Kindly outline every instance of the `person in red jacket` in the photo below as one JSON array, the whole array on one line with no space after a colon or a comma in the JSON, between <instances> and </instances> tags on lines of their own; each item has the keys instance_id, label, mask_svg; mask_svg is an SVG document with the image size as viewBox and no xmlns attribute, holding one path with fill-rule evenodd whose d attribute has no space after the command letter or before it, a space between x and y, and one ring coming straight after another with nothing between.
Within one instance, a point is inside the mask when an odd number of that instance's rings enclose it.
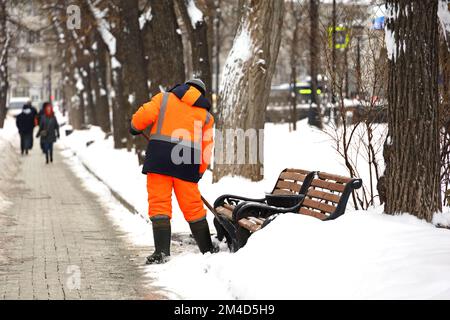
<instances>
[{"instance_id":1,"label":"person in red jacket","mask_svg":"<svg viewBox=\"0 0 450 320\"><path fill-rule=\"evenodd\" d=\"M213 144L213 133L214 117L209 113L211 105L205 95L207 86L199 79L192 79L181 85L177 85L169 91L155 95L151 101L141 106L133 116L131 121L130 134L137 135L142 133L147 127L151 126L148 146L142 172L147 175L147 184L149 211L149 216L152 222L155 247L155 252L147 258L146 264L164 263L170 255L171 227L170 222L172 215L171 197L174 189L177 200L186 220L189 224L194 238L201 252L213 252L213 247L205 210L197 184L206 170L210 161Z\"/></svg>"}]
</instances>

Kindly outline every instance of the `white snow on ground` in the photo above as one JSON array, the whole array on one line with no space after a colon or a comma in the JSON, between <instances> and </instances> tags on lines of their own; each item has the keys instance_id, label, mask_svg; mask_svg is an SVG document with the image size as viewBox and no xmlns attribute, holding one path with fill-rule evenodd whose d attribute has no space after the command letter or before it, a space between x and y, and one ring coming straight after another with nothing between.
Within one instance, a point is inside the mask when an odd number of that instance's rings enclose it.
<instances>
[{"instance_id":1,"label":"white snow on ground","mask_svg":"<svg viewBox=\"0 0 450 320\"><path fill-rule=\"evenodd\" d=\"M436 213L433 217L432 223L435 225L440 226L450 227L450 207L444 207L442 213Z\"/></svg>"},{"instance_id":2,"label":"white snow on ground","mask_svg":"<svg viewBox=\"0 0 450 320\"><path fill-rule=\"evenodd\" d=\"M445 229L439 229L410 215L392 216L381 214L382 208L368 212L350 211L335 221L323 222L311 217L294 214L279 215L269 226L253 235L245 247L235 254L223 253L202 256L189 254L173 258L167 265L152 267L152 275L158 278L157 284L178 293L180 298L203 299L422 299L450 299L450 232Z\"/></svg>"},{"instance_id":3,"label":"white snow on ground","mask_svg":"<svg viewBox=\"0 0 450 320\"><path fill-rule=\"evenodd\" d=\"M83 165L81 162L70 150L67 149L62 151L62 155L65 157L65 161L76 174L83 182L83 187L97 195L101 203L108 213L108 215L114 223L121 230L127 233L130 241L139 246L144 246L153 245L153 238L150 224L146 223L142 216L138 214L131 214L111 193L107 186L94 177Z\"/></svg>"},{"instance_id":4,"label":"white snow on ground","mask_svg":"<svg viewBox=\"0 0 450 320\"><path fill-rule=\"evenodd\" d=\"M15 120L12 116L8 116L4 124L4 128L0 130L0 154L1 152L0 161L0 184L2 183L3 177L10 176L11 172L16 168L17 164L13 163L17 161L17 159L15 156L15 150L13 150L13 144L17 144L17 147L19 147L18 131L15 124ZM12 203L8 201L5 195L0 192L0 212L6 210Z\"/></svg>"},{"instance_id":5,"label":"white snow on ground","mask_svg":"<svg viewBox=\"0 0 450 320\"><path fill-rule=\"evenodd\" d=\"M174 298L211 299L235 298L244 299L285 299L314 298L374 299L450 298L450 232L446 229L439 229L430 224L407 215L393 217L381 214L382 208L378 207L366 212L352 210L351 200L346 214L335 221L322 222L314 218L293 214L287 214L279 217L266 228L253 235L246 246L234 255L223 250L220 254L202 256L192 252L192 247L186 248L187 252L180 255L174 255L168 264L146 267L149 276L158 280L154 284L163 287ZM61 140L69 156L76 154L70 161L79 162L74 166L77 173L83 172L81 162L92 170L111 188L138 209L139 215L132 215L115 201L105 187L94 187L87 172L81 173L86 186L100 195L113 220L123 230L129 233L131 241L139 245L152 245L151 228L146 219L147 206L146 177L142 174L134 152L113 149L112 136L105 140L105 135L99 128L93 127L89 130L77 131ZM244 194L248 196L260 196L265 192L270 192L280 171L287 167L294 167L349 175L334 149L332 140L328 135L308 126L306 120L299 122L297 132L289 132L287 125L266 124L265 179L257 183L238 177L226 177L217 184L212 184L212 173L208 171L200 183L200 191L211 202L223 193ZM189 229L173 195L173 233L188 233ZM435 216L435 224L450 217L450 209L446 208L444 214ZM214 232L210 215L210 226Z\"/></svg>"}]
</instances>

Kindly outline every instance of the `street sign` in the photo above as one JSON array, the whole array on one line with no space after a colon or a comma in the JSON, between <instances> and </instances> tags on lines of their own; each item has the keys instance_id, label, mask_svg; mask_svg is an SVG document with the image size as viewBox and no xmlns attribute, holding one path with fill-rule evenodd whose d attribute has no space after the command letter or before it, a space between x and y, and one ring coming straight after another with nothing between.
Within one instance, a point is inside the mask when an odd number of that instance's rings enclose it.
<instances>
[{"instance_id":1,"label":"street sign","mask_svg":"<svg viewBox=\"0 0 450 320\"><path fill-rule=\"evenodd\" d=\"M372 29L375 30L384 30L385 17L383 15L372 20Z\"/></svg>"},{"instance_id":2,"label":"street sign","mask_svg":"<svg viewBox=\"0 0 450 320\"><path fill-rule=\"evenodd\" d=\"M345 49L348 45L350 41L350 38L348 30L346 27L336 27L334 28L335 32L335 48L338 49ZM329 27L328 29L329 43L330 48L334 47L333 46L333 27Z\"/></svg>"}]
</instances>

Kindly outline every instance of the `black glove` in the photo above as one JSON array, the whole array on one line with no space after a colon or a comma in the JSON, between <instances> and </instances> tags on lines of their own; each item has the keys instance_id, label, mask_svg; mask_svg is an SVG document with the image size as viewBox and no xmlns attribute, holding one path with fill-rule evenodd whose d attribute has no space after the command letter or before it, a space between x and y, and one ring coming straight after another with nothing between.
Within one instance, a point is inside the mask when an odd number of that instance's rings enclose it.
<instances>
[{"instance_id":1,"label":"black glove","mask_svg":"<svg viewBox=\"0 0 450 320\"><path fill-rule=\"evenodd\" d=\"M129 132L130 134L134 136L138 135L142 133L142 131L138 131L136 130L131 126L130 125Z\"/></svg>"}]
</instances>

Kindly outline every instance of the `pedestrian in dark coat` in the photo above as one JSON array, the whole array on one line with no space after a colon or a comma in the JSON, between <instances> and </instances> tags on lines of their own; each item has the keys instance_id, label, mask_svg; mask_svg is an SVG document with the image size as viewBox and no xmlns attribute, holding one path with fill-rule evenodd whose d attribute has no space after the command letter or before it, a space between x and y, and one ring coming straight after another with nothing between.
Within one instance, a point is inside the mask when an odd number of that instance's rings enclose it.
<instances>
[{"instance_id":1,"label":"pedestrian in dark coat","mask_svg":"<svg viewBox=\"0 0 450 320\"><path fill-rule=\"evenodd\" d=\"M46 163L53 162L53 145L59 137L59 125L57 120L54 114L52 105L49 103L44 103L44 114L40 120L39 130L36 136L41 138L41 143L44 148L44 152L46 156Z\"/></svg>"},{"instance_id":2,"label":"pedestrian in dark coat","mask_svg":"<svg viewBox=\"0 0 450 320\"><path fill-rule=\"evenodd\" d=\"M44 115L44 110L47 103L44 103L41 108L37 114L35 118L35 125L38 126L40 125L41 120ZM42 138L40 142L40 147L43 153L45 154L44 146L43 143Z\"/></svg>"},{"instance_id":3,"label":"pedestrian in dark coat","mask_svg":"<svg viewBox=\"0 0 450 320\"><path fill-rule=\"evenodd\" d=\"M35 124L35 119L37 112L32 106L28 104L23 106L22 112L17 116L16 121L16 125L19 131L20 137L21 154L28 154L28 151L32 149L33 143L33 131Z\"/></svg>"}]
</instances>

